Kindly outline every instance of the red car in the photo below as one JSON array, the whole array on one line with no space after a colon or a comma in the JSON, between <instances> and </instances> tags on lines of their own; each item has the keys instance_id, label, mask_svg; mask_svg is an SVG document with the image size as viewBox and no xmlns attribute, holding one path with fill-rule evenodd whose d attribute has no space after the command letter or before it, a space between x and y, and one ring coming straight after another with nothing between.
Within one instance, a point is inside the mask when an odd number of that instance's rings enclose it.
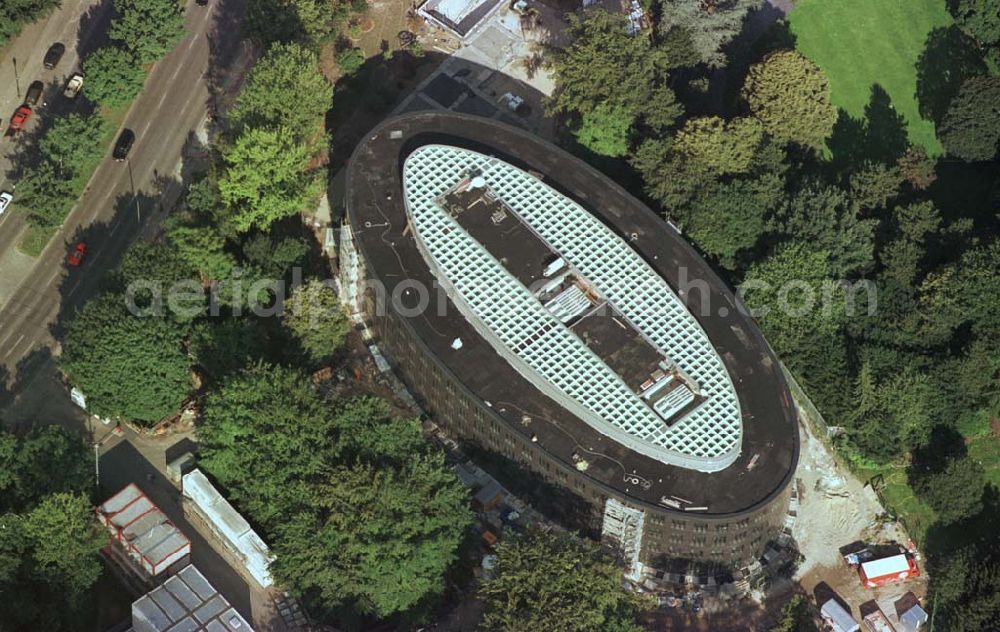
<instances>
[{"instance_id":1,"label":"red car","mask_svg":"<svg viewBox=\"0 0 1000 632\"><path fill-rule=\"evenodd\" d=\"M10 121L10 130L15 131L20 131L31 117L32 111L28 105L21 105L15 112Z\"/></svg>"},{"instance_id":2,"label":"red car","mask_svg":"<svg viewBox=\"0 0 1000 632\"><path fill-rule=\"evenodd\" d=\"M80 266L87 252L87 244L83 242L79 242L75 247L75 249L69 255L66 262L71 266Z\"/></svg>"}]
</instances>

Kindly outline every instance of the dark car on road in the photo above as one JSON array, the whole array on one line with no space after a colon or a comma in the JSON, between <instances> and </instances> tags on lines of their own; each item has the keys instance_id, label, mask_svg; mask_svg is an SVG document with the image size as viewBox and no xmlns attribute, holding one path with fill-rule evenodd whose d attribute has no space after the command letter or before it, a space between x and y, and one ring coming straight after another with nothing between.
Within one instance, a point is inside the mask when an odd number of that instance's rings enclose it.
<instances>
[{"instance_id":1,"label":"dark car on road","mask_svg":"<svg viewBox=\"0 0 1000 632\"><path fill-rule=\"evenodd\" d=\"M125 160L135 140L135 135L133 131L127 128L124 128L116 141L113 151L113 157L115 160L120 162Z\"/></svg>"},{"instance_id":2,"label":"dark car on road","mask_svg":"<svg viewBox=\"0 0 1000 632\"><path fill-rule=\"evenodd\" d=\"M24 103L28 105L33 106L37 104L42 94L44 87L43 81L33 81L30 85L26 93Z\"/></svg>"},{"instance_id":3,"label":"dark car on road","mask_svg":"<svg viewBox=\"0 0 1000 632\"><path fill-rule=\"evenodd\" d=\"M44 57L43 62L44 67L51 70L59 63L65 52L65 45L60 42L56 42L50 46Z\"/></svg>"}]
</instances>

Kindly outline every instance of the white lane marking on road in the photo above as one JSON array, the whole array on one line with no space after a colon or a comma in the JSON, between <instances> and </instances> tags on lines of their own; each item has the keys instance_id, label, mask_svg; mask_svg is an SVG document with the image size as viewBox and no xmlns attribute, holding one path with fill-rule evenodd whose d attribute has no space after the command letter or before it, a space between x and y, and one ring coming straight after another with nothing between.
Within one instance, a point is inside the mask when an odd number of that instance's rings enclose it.
<instances>
[{"instance_id":1,"label":"white lane marking on road","mask_svg":"<svg viewBox=\"0 0 1000 632\"><path fill-rule=\"evenodd\" d=\"M74 294L76 290L82 281L82 277L76 280L76 281L71 287L68 292L68 296Z\"/></svg>"},{"instance_id":2,"label":"white lane marking on road","mask_svg":"<svg viewBox=\"0 0 1000 632\"><path fill-rule=\"evenodd\" d=\"M109 237L114 235L118 228L121 224L122 223L120 218L118 218L115 222L111 229L109 233Z\"/></svg>"}]
</instances>

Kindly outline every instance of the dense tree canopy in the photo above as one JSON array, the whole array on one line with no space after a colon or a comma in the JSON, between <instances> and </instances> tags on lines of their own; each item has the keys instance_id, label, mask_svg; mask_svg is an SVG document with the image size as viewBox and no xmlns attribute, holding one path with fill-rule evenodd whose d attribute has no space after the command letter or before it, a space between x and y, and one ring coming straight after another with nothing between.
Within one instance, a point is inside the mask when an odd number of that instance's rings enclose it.
<instances>
[{"instance_id":1,"label":"dense tree canopy","mask_svg":"<svg viewBox=\"0 0 1000 632\"><path fill-rule=\"evenodd\" d=\"M136 65L140 67L157 60L167 54L185 36L183 9L183 5L175 0L113 0L117 16L112 22L109 31L109 36L124 50L129 52Z\"/></svg>"},{"instance_id":2,"label":"dense tree canopy","mask_svg":"<svg viewBox=\"0 0 1000 632\"><path fill-rule=\"evenodd\" d=\"M154 423L176 410L187 394L191 385L189 361L182 347L183 328L171 319L158 316L138 317L130 314L122 294L106 293L89 300L67 325L60 364L72 383L86 393L89 412L104 417L132 419L143 423Z\"/></svg>"},{"instance_id":3,"label":"dense tree canopy","mask_svg":"<svg viewBox=\"0 0 1000 632\"><path fill-rule=\"evenodd\" d=\"M35 427L26 434L17 436L0 429L0 596L0 627L7 629L42 630L79 629L88 614L87 590L94 584L102 569L98 551L107 541L99 531L86 492L92 488L92 456L88 447L80 438L57 426Z\"/></svg>"},{"instance_id":4,"label":"dense tree canopy","mask_svg":"<svg viewBox=\"0 0 1000 632\"><path fill-rule=\"evenodd\" d=\"M568 534L533 530L523 535L506 538L497 549L498 561L495 578L484 583L480 591L486 607L483 623L487 629L499 632L536 632L540 630L558 630L568 632L638 632L643 629L635 622L636 615L649 606L640 596L622 590L622 571L593 543L575 538Z\"/></svg>"},{"instance_id":5,"label":"dense tree canopy","mask_svg":"<svg viewBox=\"0 0 1000 632\"><path fill-rule=\"evenodd\" d=\"M716 176L747 173L754 164L757 152L764 140L764 128L755 118L737 118L727 121L717 117L690 118L677 133L674 140L673 151L679 160L692 162Z\"/></svg>"},{"instance_id":6,"label":"dense tree canopy","mask_svg":"<svg viewBox=\"0 0 1000 632\"><path fill-rule=\"evenodd\" d=\"M454 561L464 533L472 521L467 492L439 454L410 458L402 468L386 467L376 468L362 463L330 469L325 480L317 486L314 506L278 528L280 536L275 545L276 562L273 567L277 578L298 593L327 605L346 604L358 611L384 617L412 609L429 596L443 593L445 573Z\"/></svg>"},{"instance_id":7,"label":"dense tree canopy","mask_svg":"<svg viewBox=\"0 0 1000 632\"><path fill-rule=\"evenodd\" d=\"M142 90L146 76L145 70L130 51L118 46L110 45L98 49L87 56L83 62L83 69L86 76L86 93L88 98L108 108L117 108L132 101Z\"/></svg>"},{"instance_id":8,"label":"dense tree canopy","mask_svg":"<svg viewBox=\"0 0 1000 632\"><path fill-rule=\"evenodd\" d=\"M860 219L857 208L847 193L839 188L810 183L792 197L787 210L779 219L780 228L790 239L809 244L814 248L824 251L829 257L828 264L831 276L845 277L868 269L873 265L874 249L874 233L877 222L872 219Z\"/></svg>"},{"instance_id":9,"label":"dense tree canopy","mask_svg":"<svg viewBox=\"0 0 1000 632\"><path fill-rule=\"evenodd\" d=\"M985 478L983 467L972 458L950 458L943 469L915 473L913 483L914 491L933 508L939 521L946 525L971 516L979 512L983 506L982 499L984 490Z\"/></svg>"},{"instance_id":10,"label":"dense tree canopy","mask_svg":"<svg viewBox=\"0 0 1000 632\"><path fill-rule=\"evenodd\" d=\"M814 621L814 616L808 600L802 595L796 595L782 608L782 617L778 624L771 628L769 632L820 632Z\"/></svg>"},{"instance_id":11,"label":"dense tree canopy","mask_svg":"<svg viewBox=\"0 0 1000 632\"><path fill-rule=\"evenodd\" d=\"M296 43L278 43L271 46L254 67L229 116L236 128L286 126L299 140L311 137L322 125L323 117L331 102L332 88L320 70L318 57L315 52Z\"/></svg>"},{"instance_id":12,"label":"dense tree canopy","mask_svg":"<svg viewBox=\"0 0 1000 632\"><path fill-rule=\"evenodd\" d=\"M336 424L330 405L324 401L304 374L296 370L259 363L232 377L206 399L202 418L197 429L203 466L228 490L230 498L269 530L296 513L316 503L314 488L323 478L335 454Z\"/></svg>"},{"instance_id":13,"label":"dense tree canopy","mask_svg":"<svg viewBox=\"0 0 1000 632\"><path fill-rule=\"evenodd\" d=\"M938 129L938 134L942 144L949 153L968 161L982 161L994 159L1000 147L1000 76L990 75L984 75L970 78L963 82L957 94L950 104Z\"/></svg>"},{"instance_id":14,"label":"dense tree canopy","mask_svg":"<svg viewBox=\"0 0 1000 632\"><path fill-rule=\"evenodd\" d=\"M742 94L749 104L751 112L763 125L766 131L777 140L794 142L807 147L819 149L830 135L837 120L837 112L830 100L830 89L827 77L814 63L795 51L785 50L772 53L750 68Z\"/></svg>"},{"instance_id":15,"label":"dense tree canopy","mask_svg":"<svg viewBox=\"0 0 1000 632\"><path fill-rule=\"evenodd\" d=\"M311 280L293 291L291 298L286 304L284 323L300 343L311 362L320 363L331 357L342 344L347 333L350 329L350 323L342 311L336 292L321 280Z\"/></svg>"},{"instance_id":16,"label":"dense tree canopy","mask_svg":"<svg viewBox=\"0 0 1000 632\"><path fill-rule=\"evenodd\" d=\"M307 146L296 141L294 132L283 127L273 129L249 128L236 139L235 144L223 154L227 170L218 183L221 198L231 214L227 221L239 232L246 232L253 228L265 229L277 220L294 215L306 209L319 193L318 180L305 171L311 154Z\"/></svg>"},{"instance_id":17,"label":"dense tree canopy","mask_svg":"<svg viewBox=\"0 0 1000 632\"><path fill-rule=\"evenodd\" d=\"M781 179L772 175L766 175L757 180L736 180L723 184L710 194L702 196L694 203L692 210L682 223L686 232L702 250L711 255L718 257L723 266L731 269L737 266L741 256L753 250L762 236L769 232L769 219L781 202L783 194Z\"/></svg>"},{"instance_id":18,"label":"dense tree canopy","mask_svg":"<svg viewBox=\"0 0 1000 632\"><path fill-rule=\"evenodd\" d=\"M983 48L985 54L996 64L1000 64L1000 0L956 0L948 4L955 17L957 24Z\"/></svg>"},{"instance_id":19,"label":"dense tree canopy","mask_svg":"<svg viewBox=\"0 0 1000 632\"><path fill-rule=\"evenodd\" d=\"M653 46L647 36L628 36L626 15L608 13L602 9L590 9L581 17L569 15L572 42L564 49L553 51L548 60L557 87L549 103L550 112L565 114L575 119L574 129L579 130L585 116L586 121L580 141L595 151L602 149L615 156L628 139L628 134L622 132L638 121L657 131L665 130L680 115L681 109L667 83L671 62L666 51ZM595 129L598 124L605 127L601 130Z\"/></svg>"}]
</instances>

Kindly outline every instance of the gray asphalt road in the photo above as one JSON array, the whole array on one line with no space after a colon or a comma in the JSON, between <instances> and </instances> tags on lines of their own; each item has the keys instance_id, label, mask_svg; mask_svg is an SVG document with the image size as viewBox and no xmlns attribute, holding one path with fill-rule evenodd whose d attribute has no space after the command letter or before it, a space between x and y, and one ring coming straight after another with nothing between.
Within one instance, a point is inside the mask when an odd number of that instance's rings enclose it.
<instances>
[{"instance_id":1,"label":"gray asphalt road","mask_svg":"<svg viewBox=\"0 0 1000 632\"><path fill-rule=\"evenodd\" d=\"M96 287L103 271L113 268L132 239L160 205L163 190L175 195L178 187L171 180L183 147L205 117L210 96L208 83L228 62L238 45L238 23L243 11L243 0L215 0L207 7L199 7L190 1L185 19L189 34L177 47L154 67L143 92L126 115L124 126L135 131L136 139L127 162L116 162L108 155L98 166L85 193L70 213L61 232L30 265L0 310L0 365L12 376L17 375L19 363L31 354L39 354L54 348L56 323L83 301ZM88 243L88 255L82 266L73 268L66 265L67 255L79 240ZM41 59L50 42L39 40L31 59ZM73 41L65 41L68 51L59 68L68 70ZM6 236L0 243L0 253L15 247L15 240ZM0 226L0 233L13 233L10 216Z\"/></svg>"}]
</instances>

